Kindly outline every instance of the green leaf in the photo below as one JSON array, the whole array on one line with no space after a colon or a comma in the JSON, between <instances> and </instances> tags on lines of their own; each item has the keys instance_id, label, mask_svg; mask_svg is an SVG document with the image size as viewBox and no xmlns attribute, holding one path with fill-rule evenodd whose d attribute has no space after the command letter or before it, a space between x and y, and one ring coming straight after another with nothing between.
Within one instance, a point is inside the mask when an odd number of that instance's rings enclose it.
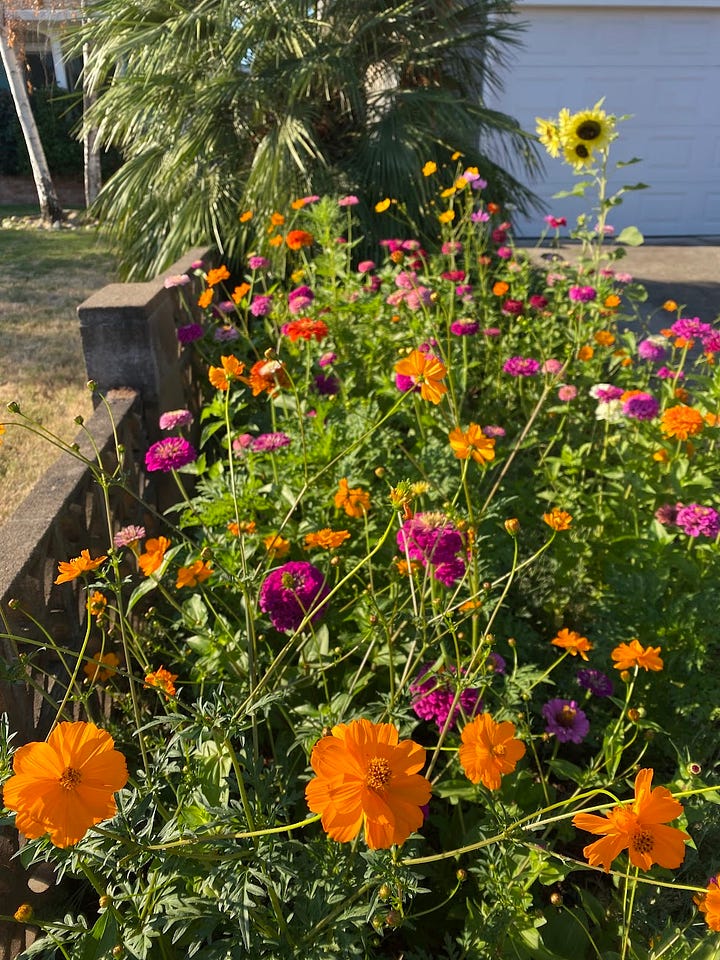
<instances>
[{"instance_id":1,"label":"green leaf","mask_svg":"<svg viewBox=\"0 0 720 960\"><path fill-rule=\"evenodd\" d=\"M592 181L579 181L571 190L558 192L553 195L551 199L561 199L574 196L583 197L587 188L592 185Z\"/></svg>"},{"instance_id":2,"label":"green leaf","mask_svg":"<svg viewBox=\"0 0 720 960\"><path fill-rule=\"evenodd\" d=\"M581 768L570 762L560 758L556 758L549 761L549 765L552 771L561 779L566 780L570 780L576 783L581 783L584 778L584 774Z\"/></svg>"},{"instance_id":3,"label":"green leaf","mask_svg":"<svg viewBox=\"0 0 720 960\"><path fill-rule=\"evenodd\" d=\"M629 246L638 246L644 244L644 237L637 227L633 226L630 226L623 229L616 239L617 243L625 244Z\"/></svg>"},{"instance_id":4,"label":"green leaf","mask_svg":"<svg viewBox=\"0 0 720 960\"><path fill-rule=\"evenodd\" d=\"M118 941L118 929L114 914L111 910L106 910L98 919L93 927L83 939L83 946L82 953L78 956L78 960L104 960L110 953Z\"/></svg>"}]
</instances>

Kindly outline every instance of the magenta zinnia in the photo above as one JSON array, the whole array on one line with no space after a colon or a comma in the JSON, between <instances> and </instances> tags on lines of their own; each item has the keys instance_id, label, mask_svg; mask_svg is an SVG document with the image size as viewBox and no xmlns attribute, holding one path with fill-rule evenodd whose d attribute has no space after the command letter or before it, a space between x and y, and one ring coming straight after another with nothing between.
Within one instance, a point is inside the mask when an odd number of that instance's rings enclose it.
<instances>
[{"instance_id":1,"label":"magenta zinnia","mask_svg":"<svg viewBox=\"0 0 720 960\"><path fill-rule=\"evenodd\" d=\"M325 614L326 606L323 601L329 592L322 572L311 563L304 561L291 561L270 572L264 581L260 590L259 604L261 610L268 614L277 631L288 632L297 630L309 614L312 623L316 623Z\"/></svg>"},{"instance_id":2,"label":"magenta zinnia","mask_svg":"<svg viewBox=\"0 0 720 960\"><path fill-rule=\"evenodd\" d=\"M194 461L197 456L195 449L188 441L181 437L170 437L158 441L149 448L145 457L146 468L150 471L156 471L169 472L180 468Z\"/></svg>"}]
</instances>

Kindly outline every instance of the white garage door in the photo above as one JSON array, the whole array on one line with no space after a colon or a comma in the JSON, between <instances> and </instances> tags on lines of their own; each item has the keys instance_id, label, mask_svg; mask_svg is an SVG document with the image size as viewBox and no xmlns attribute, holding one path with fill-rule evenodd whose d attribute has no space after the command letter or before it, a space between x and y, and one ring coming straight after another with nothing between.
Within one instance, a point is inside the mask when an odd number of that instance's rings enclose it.
<instances>
[{"instance_id":1,"label":"white garage door","mask_svg":"<svg viewBox=\"0 0 720 960\"><path fill-rule=\"evenodd\" d=\"M608 221L618 230L633 223L647 236L720 235L720 0L609 0L584 2L517 0L518 18L528 24L521 47L511 53L512 61L503 73L505 89L488 103L515 117L526 130L535 131L535 116L554 117L564 105L573 111L590 108L603 96L608 113L633 115L620 126L620 137L610 154L616 161L640 157L643 162L624 169L614 180L615 185L643 181L649 189L626 194L623 205L610 212ZM548 203L548 213L568 216L569 224L584 207L575 199L551 200L553 193L572 187L575 179L570 166L545 156L543 176L528 184ZM542 226L542 215L516 223L517 236L535 236Z\"/></svg>"}]
</instances>

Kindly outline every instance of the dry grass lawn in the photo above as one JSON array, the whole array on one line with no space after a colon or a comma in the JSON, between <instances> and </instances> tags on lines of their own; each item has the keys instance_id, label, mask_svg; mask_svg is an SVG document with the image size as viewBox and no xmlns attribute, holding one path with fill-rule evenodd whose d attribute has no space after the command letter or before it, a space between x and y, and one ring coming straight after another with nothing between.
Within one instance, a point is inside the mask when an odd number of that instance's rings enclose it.
<instances>
[{"instance_id":1,"label":"dry grass lawn","mask_svg":"<svg viewBox=\"0 0 720 960\"><path fill-rule=\"evenodd\" d=\"M95 228L79 226L58 231L43 230L27 222L9 227L0 208L0 396L0 422L6 427L0 448L0 524L8 518L57 454L56 448L21 425L24 419L8 412L7 403L18 402L23 415L70 442L78 432L75 416L89 417L92 407L83 358L76 307L97 288L116 279L113 260L99 240Z\"/></svg>"}]
</instances>

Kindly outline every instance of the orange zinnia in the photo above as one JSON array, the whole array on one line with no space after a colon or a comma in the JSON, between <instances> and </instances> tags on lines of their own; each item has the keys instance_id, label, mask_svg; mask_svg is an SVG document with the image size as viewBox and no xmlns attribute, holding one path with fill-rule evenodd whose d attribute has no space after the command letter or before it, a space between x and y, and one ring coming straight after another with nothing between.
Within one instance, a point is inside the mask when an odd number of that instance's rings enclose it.
<instances>
[{"instance_id":1,"label":"orange zinnia","mask_svg":"<svg viewBox=\"0 0 720 960\"><path fill-rule=\"evenodd\" d=\"M570 514L556 507L554 507L549 513L543 514L543 521L555 531L564 531L569 529L573 518Z\"/></svg>"},{"instance_id":2,"label":"orange zinnia","mask_svg":"<svg viewBox=\"0 0 720 960\"><path fill-rule=\"evenodd\" d=\"M415 348L407 357L396 363L394 369L399 374L410 378L414 384L420 386L421 398L437 405L447 390L447 386L441 382L447 372L445 367L439 359L431 355L424 354Z\"/></svg>"},{"instance_id":3,"label":"orange zinnia","mask_svg":"<svg viewBox=\"0 0 720 960\"><path fill-rule=\"evenodd\" d=\"M156 538L152 538L146 541L145 550L138 558L138 564L144 575L148 577L161 567L167 550L171 544L170 540L162 536Z\"/></svg>"},{"instance_id":4,"label":"orange zinnia","mask_svg":"<svg viewBox=\"0 0 720 960\"><path fill-rule=\"evenodd\" d=\"M343 509L348 516L359 518L369 511L370 507L370 497L368 493L361 488L349 488L349 486L347 478L343 478L339 481L338 490L334 497L334 504L337 509Z\"/></svg>"},{"instance_id":5,"label":"orange zinnia","mask_svg":"<svg viewBox=\"0 0 720 960\"><path fill-rule=\"evenodd\" d=\"M716 931L720 931L720 877L716 876L711 879L707 887L706 892L695 897L694 900L700 912L705 915L705 919L709 929Z\"/></svg>"},{"instance_id":6,"label":"orange zinnia","mask_svg":"<svg viewBox=\"0 0 720 960\"><path fill-rule=\"evenodd\" d=\"M233 354L228 356L221 356L221 367L210 366L208 373L209 381L216 389L224 391L229 389L230 383L235 380L241 379L245 367L243 362L238 360Z\"/></svg>"},{"instance_id":7,"label":"orange zinnia","mask_svg":"<svg viewBox=\"0 0 720 960\"><path fill-rule=\"evenodd\" d=\"M614 807L606 817L580 813L573 818L573 824L580 829L604 836L584 848L583 852L591 866L602 865L605 871L609 872L612 862L623 850L627 849L631 864L646 871L655 863L671 870L682 864L685 853L685 841L691 838L684 831L665 825L682 814L683 808L666 787L651 788L653 769L647 768L639 771L635 781L635 797L633 802Z\"/></svg>"},{"instance_id":8,"label":"orange zinnia","mask_svg":"<svg viewBox=\"0 0 720 960\"><path fill-rule=\"evenodd\" d=\"M231 299L237 306L241 301L251 289L251 285L244 281L243 283L235 287L231 295Z\"/></svg>"},{"instance_id":9,"label":"orange zinnia","mask_svg":"<svg viewBox=\"0 0 720 960\"><path fill-rule=\"evenodd\" d=\"M691 436L699 434L703 430L704 422L701 412L684 404L680 404L666 409L661 416L661 430L667 436L683 440L687 440Z\"/></svg>"},{"instance_id":10,"label":"orange zinnia","mask_svg":"<svg viewBox=\"0 0 720 960\"><path fill-rule=\"evenodd\" d=\"M248 383L251 387L253 396L257 396L265 391L270 396L275 395L280 387L289 387L289 380L282 362L271 359L261 359L251 367Z\"/></svg>"},{"instance_id":11,"label":"orange zinnia","mask_svg":"<svg viewBox=\"0 0 720 960\"><path fill-rule=\"evenodd\" d=\"M588 661L587 652L591 650L594 646L585 637L574 631L563 628L558 633L551 643L567 651L573 656L580 655L583 660Z\"/></svg>"},{"instance_id":12,"label":"orange zinnia","mask_svg":"<svg viewBox=\"0 0 720 960\"><path fill-rule=\"evenodd\" d=\"M290 321L282 325L282 333L290 338L290 342L295 342L299 339L308 341L314 339L320 343L328 335L329 331L327 324L321 320L308 317L302 317L296 320Z\"/></svg>"},{"instance_id":13,"label":"orange zinnia","mask_svg":"<svg viewBox=\"0 0 720 960\"><path fill-rule=\"evenodd\" d=\"M15 826L30 840L49 834L53 845L63 848L79 842L90 827L114 816L117 810L113 794L124 787L129 777L124 756L115 750L112 737L91 722L59 722L45 742L32 742L20 747L13 756L14 775L4 785L3 805L16 812Z\"/></svg>"},{"instance_id":14,"label":"orange zinnia","mask_svg":"<svg viewBox=\"0 0 720 960\"><path fill-rule=\"evenodd\" d=\"M212 567L200 559L187 566L180 567L177 575L176 588L190 587L194 587L208 579L213 572Z\"/></svg>"},{"instance_id":15,"label":"orange zinnia","mask_svg":"<svg viewBox=\"0 0 720 960\"><path fill-rule=\"evenodd\" d=\"M425 761L425 748L410 740L399 741L398 730L392 725L362 719L333 726L330 736L323 737L314 746L310 760L315 776L306 786L306 800L311 811L321 814L322 827L334 841L347 842L355 839L364 827L366 844L372 849L386 849L395 844L401 844L422 825L424 818L422 807L430 800L431 784L419 772Z\"/></svg>"},{"instance_id":16,"label":"orange zinnia","mask_svg":"<svg viewBox=\"0 0 720 960\"><path fill-rule=\"evenodd\" d=\"M334 531L329 528L325 528L319 531L308 533L304 539L304 543L307 548L318 547L324 549L330 550L338 548L344 541L350 538L350 533L345 530Z\"/></svg>"},{"instance_id":17,"label":"orange zinnia","mask_svg":"<svg viewBox=\"0 0 720 960\"><path fill-rule=\"evenodd\" d=\"M225 280L230 278L230 273L225 265L221 265L220 267L209 270L206 278L206 282L209 287L215 286Z\"/></svg>"},{"instance_id":18,"label":"orange zinnia","mask_svg":"<svg viewBox=\"0 0 720 960\"><path fill-rule=\"evenodd\" d=\"M301 230L293 230L288 232L285 241L290 250L297 251L304 247L310 247L314 242L314 236L308 232Z\"/></svg>"},{"instance_id":19,"label":"orange zinnia","mask_svg":"<svg viewBox=\"0 0 720 960\"><path fill-rule=\"evenodd\" d=\"M83 670L86 675L91 682L105 682L117 673L116 669L120 662L118 656L113 652L109 652L102 655L98 653L94 654L91 661L89 661L84 665Z\"/></svg>"},{"instance_id":20,"label":"orange zinnia","mask_svg":"<svg viewBox=\"0 0 720 960\"><path fill-rule=\"evenodd\" d=\"M458 459L466 459L471 458L482 466L495 458L495 439L487 437L483 432L482 427L472 422L466 431L462 431L460 427L455 427L449 435L449 441L455 455Z\"/></svg>"},{"instance_id":21,"label":"orange zinnia","mask_svg":"<svg viewBox=\"0 0 720 960\"><path fill-rule=\"evenodd\" d=\"M461 735L462 744L459 749L459 760L468 779L473 783L481 782L490 790L500 789L502 776L514 771L517 763L524 755L526 751L525 744L515 738L516 726L508 721L496 723L489 713L481 713L463 728Z\"/></svg>"},{"instance_id":22,"label":"orange zinnia","mask_svg":"<svg viewBox=\"0 0 720 960\"><path fill-rule=\"evenodd\" d=\"M641 667L647 671L661 671L664 665L660 655L661 647L643 647L635 637L628 643L622 643L612 650L611 654L616 670L627 670L633 667Z\"/></svg>"},{"instance_id":23,"label":"orange zinnia","mask_svg":"<svg viewBox=\"0 0 720 960\"><path fill-rule=\"evenodd\" d=\"M157 670L145 676L145 687L150 687L155 688L163 692L168 697L175 696L176 690L174 683L178 675L172 674L161 665Z\"/></svg>"},{"instance_id":24,"label":"orange zinnia","mask_svg":"<svg viewBox=\"0 0 720 960\"><path fill-rule=\"evenodd\" d=\"M203 309L209 306L213 299L213 289L209 287L201 293L198 299L197 304Z\"/></svg>"},{"instance_id":25,"label":"orange zinnia","mask_svg":"<svg viewBox=\"0 0 720 960\"><path fill-rule=\"evenodd\" d=\"M59 584L74 580L83 574L94 570L101 565L104 560L108 558L104 555L92 560L88 550L84 548L81 552L80 557L74 558L66 562L62 561L58 563L58 568L59 574L54 583Z\"/></svg>"},{"instance_id":26,"label":"orange zinnia","mask_svg":"<svg viewBox=\"0 0 720 960\"><path fill-rule=\"evenodd\" d=\"M496 281L493 286L492 291L494 295L499 296L504 296L509 290L509 285L504 281Z\"/></svg>"}]
</instances>

